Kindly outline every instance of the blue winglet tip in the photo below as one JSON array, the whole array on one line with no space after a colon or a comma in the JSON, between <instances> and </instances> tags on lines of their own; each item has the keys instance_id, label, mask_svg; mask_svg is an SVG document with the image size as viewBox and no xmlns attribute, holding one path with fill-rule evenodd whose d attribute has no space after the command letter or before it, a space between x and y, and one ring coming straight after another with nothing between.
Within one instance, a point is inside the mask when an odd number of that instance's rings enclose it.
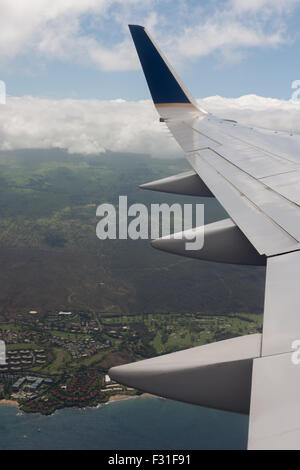
<instances>
[{"instance_id":1,"label":"blue winglet tip","mask_svg":"<svg viewBox=\"0 0 300 470\"><path fill-rule=\"evenodd\" d=\"M140 32L145 31L145 30L144 26L141 26L137 24L129 24L128 27L132 37L133 37L134 33L140 31Z\"/></svg>"},{"instance_id":2,"label":"blue winglet tip","mask_svg":"<svg viewBox=\"0 0 300 470\"><path fill-rule=\"evenodd\" d=\"M144 26L138 25L129 24L128 26L130 31L138 30L141 29L139 30L144 30L145 28Z\"/></svg>"},{"instance_id":3,"label":"blue winglet tip","mask_svg":"<svg viewBox=\"0 0 300 470\"><path fill-rule=\"evenodd\" d=\"M145 30L144 26L136 25L128 25L148 84L153 100L155 104L176 103L190 103L189 99L173 74L154 43Z\"/></svg>"}]
</instances>

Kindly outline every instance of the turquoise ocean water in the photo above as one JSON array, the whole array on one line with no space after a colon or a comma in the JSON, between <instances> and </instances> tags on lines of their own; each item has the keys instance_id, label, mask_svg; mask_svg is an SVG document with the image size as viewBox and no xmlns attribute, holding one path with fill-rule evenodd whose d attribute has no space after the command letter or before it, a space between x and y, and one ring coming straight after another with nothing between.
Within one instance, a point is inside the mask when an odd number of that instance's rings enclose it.
<instances>
[{"instance_id":1,"label":"turquoise ocean water","mask_svg":"<svg viewBox=\"0 0 300 470\"><path fill-rule=\"evenodd\" d=\"M106 450L175 449L242 449L246 447L247 437L248 417L241 415L217 411L157 398L139 398L114 402L96 408L78 409L71 408L58 411L54 415L46 417L36 414L25 414L19 411L16 407L8 405L0 405L0 449L34 449L38 450L55 449L81 449L86 450L99 449Z\"/></svg>"}]
</instances>

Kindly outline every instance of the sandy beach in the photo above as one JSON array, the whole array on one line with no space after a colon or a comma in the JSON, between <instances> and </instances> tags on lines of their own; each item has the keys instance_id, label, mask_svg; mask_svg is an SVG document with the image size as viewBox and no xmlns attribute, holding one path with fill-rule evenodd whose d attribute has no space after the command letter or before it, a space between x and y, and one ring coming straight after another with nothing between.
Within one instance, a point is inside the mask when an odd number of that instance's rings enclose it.
<instances>
[{"instance_id":1,"label":"sandy beach","mask_svg":"<svg viewBox=\"0 0 300 470\"><path fill-rule=\"evenodd\" d=\"M108 401L110 401L109 402L122 400L129 399L143 398L150 397L155 397L155 396L148 393L144 393L140 395L128 395L120 394L111 396ZM0 405L9 405L19 407L19 403L15 400L4 399L0 399Z\"/></svg>"},{"instance_id":2,"label":"sandy beach","mask_svg":"<svg viewBox=\"0 0 300 470\"><path fill-rule=\"evenodd\" d=\"M111 396L108 401L117 401L127 399L143 398L150 397L156 397L153 395L148 393L144 393L140 395L123 395L125 394L115 395Z\"/></svg>"},{"instance_id":3,"label":"sandy beach","mask_svg":"<svg viewBox=\"0 0 300 470\"><path fill-rule=\"evenodd\" d=\"M19 404L18 402L14 400L0 399L0 405L8 405L17 406L18 408Z\"/></svg>"}]
</instances>

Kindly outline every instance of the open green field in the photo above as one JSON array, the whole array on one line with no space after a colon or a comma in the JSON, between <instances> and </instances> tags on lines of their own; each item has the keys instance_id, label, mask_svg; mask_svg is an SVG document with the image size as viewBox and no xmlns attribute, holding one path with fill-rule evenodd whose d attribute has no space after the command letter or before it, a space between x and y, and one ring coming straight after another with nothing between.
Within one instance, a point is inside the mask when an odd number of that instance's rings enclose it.
<instances>
[{"instance_id":1,"label":"open green field","mask_svg":"<svg viewBox=\"0 0 300 470\"><path fill-rule=\"evenodd\" d=\"M17 325L13 323L0 323L0 331L5 331L10 330L14 332L19 332L21 328Z\"/></svg>"},{"instance_id":2,"label":"open green field","mask_svg":"<svg viewBox=\"0 0 300 470\"><path fill-rule=\"evenodd\" d=\"M96 366L104 370L113 365L146 358L234 337L261 332L262 322L262 314L231 313L224 315L215 315L163 313L153 314L125 315L110 317L101 317L102 331L89 334L71 334L56 330L44 330L39 327L39 341L7 345L7 350L30 349L45 349L45 342L47 345L47 364L34 364L26 369L32 373L61 376L78 370ZM88 357L71 357L68 339L72 339L72 349L77 347L84 348L84 354L88 353ZM18 334L22 335L22 328L28 333L34 333L34 328L27 325L20 325ZM94 349L98 342L101 349L89 351L90 343ZM57 338L67 341L58 345L54 342ZM87 343L81 340L89 338L94 341ZM46 318L42 322L48 322Z\"/></svg>"},{"instance_id":3,"label":"open green field","mask_svg":"<svg viewBox=\"0 0 300 470\"><path fill-rule=\"evenodd\" d=\"M128 327L127 337L129 340L134 331L140 332L143 337L148 338L150 344L154 349L157 354L174 351L233 337L260 332L262 325L262 315L258 314L236 314L232 313L225 316L204 315L190 314L183 315L175 314L154 314L142 315L122 316L102 319L103 324L110 328L119 328Z\"/></svg>"},{"instance_id":4,"label":"open green field","mask_svg":"<svg viewBox=\"0 0 300 470\"><path fill-rule=\"evenodd\" d=\"M39 349L40 347L37 343L29 342L31 343L26 343L8 344L7 347L7 351L11 351L23 349Z\"/></svg>"},{"instance_id":5,"label":"open green field","mask_svg":"<svg viewBox=\"0 0 300 470\"><path fill-rule=\"evenodd\" d=\"M49 333L53 336L54 336L67 339L74 340L86 339L90 339L90 335L81 333L71 333L63 331L53 330L52 329Z\"/></svg>"},{"instance_id":6,"label":"open green field","mask_svg":"<svg viewBox=\"0 0 300 470\"><path fill-rule=\"evenodd\" d=\"M71 357L69 352L62 348L51 348L51 354L53 355L53 359L48 366L42 367L36 366L32 368L32 371L37 372L48 375L60 375L64 373L68 372L68 367L71 361Z\"/></svg>"}]
</instances>

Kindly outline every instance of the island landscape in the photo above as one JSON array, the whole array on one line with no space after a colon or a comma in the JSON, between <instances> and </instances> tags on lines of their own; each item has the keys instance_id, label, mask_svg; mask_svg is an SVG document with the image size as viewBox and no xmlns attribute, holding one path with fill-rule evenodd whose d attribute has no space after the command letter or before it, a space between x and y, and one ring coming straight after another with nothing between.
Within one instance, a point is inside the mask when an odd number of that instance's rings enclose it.
<instances>
[{"instance_id":1,"label":"island landscape","mask_svg":"<svg viewBox=\"0 0 300 470\"><path fill-rule=\"evenodd\" d=\"M149 205L153 201L200 202L194 198L151 193L137 189L139 184L187 169L184 160L153 159L146 155L106 153L95 156L70 155L63 150L23 150L0 152L1 181L0 216L0 339L6 344L6 361L0 365L0 404L14 404L27 413L38 413L49 415L60 409L70 407L92 407L114 400L144 396L140 391L112 382L107 373L110 367L228 338L261 331L261 317L264 286L264 268L219 265L191 260L159 252L151 248L148 240L98 240L95 232L97 223L96 206L104 202L117 204L119 194L128 194L128 199ZM205 217L208 222L223 218L227 215L214 199L199 199L205 206Z\"/></svg>"}]
</instances>

